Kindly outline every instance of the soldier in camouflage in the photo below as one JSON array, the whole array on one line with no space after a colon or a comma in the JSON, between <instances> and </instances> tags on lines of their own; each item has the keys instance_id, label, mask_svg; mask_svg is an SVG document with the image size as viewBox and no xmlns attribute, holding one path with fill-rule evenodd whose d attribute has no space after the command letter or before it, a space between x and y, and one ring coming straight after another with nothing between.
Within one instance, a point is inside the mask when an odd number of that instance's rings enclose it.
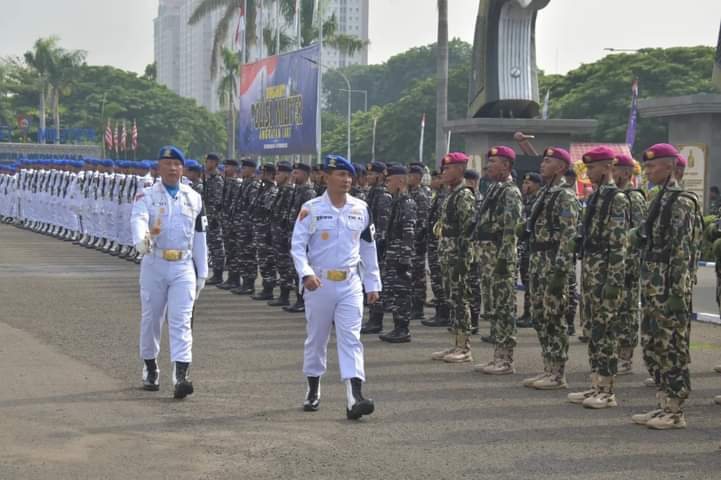
<instances>
[{"instance_id":1,"label":"soldier in camouflage","mask_svg":"<svg viewBox=\"0 0 721 480\"><path fill-rule=\"evenodd\" d=\"M625 375L632 373L632 362L634 350L639 341L640 312L639 308L640 296L640 270L642 251L638 248L634 248L629 242L626 261L625 287L623 293L623 298L618 313L619 318L618 351L619 362L617 375ZM635 167L633 158L625 154L618 154L616 163L613 170L614 179L619 189L623 191L628 198L630 206L629 229L640 227L644 224L647 214L647 204L644 191L633 188L630 182Z\"/></svg>"},{"instance_id":2,"label":"soldier in camouflage","mask_svg":"<svg viewBox=\"0 0 721 480\"><path fill-rule=\"evenodd\" d=\"M209 254L213 268L213 276L206 281L206 285L215 285L220 284L223 280L223 274L225 263L225 251L223 241L222 218L224 184L224 179L218 170L218 165L220 160L218 155L214 153L210 153L206 155L206 173L203 184L203 190L202 195L208 221L208 227L206 232Z\"/></svg>"},{"instance_id":3,"label":"soldier in camouflage","mask_svg":"<svg viewBox=\"0 0 721 480\"><path fill-rule=\"evenodd\" d=\"M376 242L379 265L383 277L383 260L386 248L386 238L392 198L385 185L385 173L386 165L381 162L372 162L367 174L370 188L367 201L376 230ZM361 330L361 334L381 333L384 309L384 297L382 293L380 300L369 306L369 318Z\"/></svg>"},{"instance_id":4,"label":"soldier in camouflage","mask_svg":"<svg viewBox=\"0 0 721 480\"><path fill-rule=\"evenodd\" d=\"M434 225L433 230L439 241L439 253L445 293L449 300L454 344L451 348L435 352L430 357L435 360L440 360L450 363L463 363L472 362L470 340L471 330L469 306L470 292L468 287L469 259L468 253L470 246L469 237L475 212L475 198L473 192L464 184L463 177L469 158L462 152L452 152L443 157L443 181L448 189L448 194L443 204L438 222Z\"/></svg>"},{"instance_id":5,"label":"soldier in camouflage","mask_svg":"<svg viewBox=\"0 0 721 480\"><path fill-rule=\"evenodd\" d=\"M253 241L255 245L262 282L262 291L252 296L253 300L273 300L273 292L277 279L276 261L272 243L271 229L273 204L278 193L278 189L275 183L276 167L272 164L265 164L262 168L261 184L256 197L251 205L250 216L253 226Z\"/></svg>"},{"instance_id":6,"label":"soldier in camouflage","mask_svg":"<svg viewBox=\"0 0 721 480\"><path fill-rule=\"evenodd\" d=\"M435 315L432 319L422 320L423 325L431 327L445 327L450 326L449 307L448 301L443 286L443 278L439 260L438 245L438 239L431 231L440 218L440 214L446 195L447 190L441 181L441 172L434 170L431 174L431 182L432 196L428 219L429 234L427 236L428 266L429 266L431 288L434 298L432 302L435 309Z\"/></svg>"},{"instance_id":7,"label":"soldier in camouflage","mask_svg":"<svg viewBox=\"0 0 721 480\"><path fill-rule=\"evenodd\" d=\"M481 316L483 295L480 260L477 254L480 246L476 238L470 238L471 250L468 278L470 293L470 307L471 335L477 334L479 330L479 324ZM483 195L479 193L479 187L480 175L475 169L467 169L464 174L464 184L473 191L474 195L476 212L482 203ZM493 343L494 334L493 327L491 327L490 335L482 336L481 340L486 342Z\"/></svg>"},{"instance_id":8,"label":"soldier in camouflage","mask_svg":"<svg viewBox=\"0 0 721 480\"><path fill-rule=\"evenodd\" d=\"M350 195L354 197L362 200L367 202L367 188L364 186L367 174L365 166L361 165L362 164L353 163L353 167L355 168L356 174L353 178Z\"/></svg>"},{"instance_id":9,"label":"soldier in camouflage","mask_svg":"<svg viewBox=\"0 0 721 480\"><path fill-rule=\"evenodd\" d=\"M315 191L309 180L312 169L309 165L301 163L296 163L293 167L292 177L294 185L291 198L290 207L285 218L285 222L289 233L288 242L292 237L293 226L298 217L302 207L305 203L315 197ZM288 282L291 277L296 286L296 300L295 304L283 308L285 311L293 313L300 313L305 311L303 296L297 285L297 281L298 277L294 265L290 271L278 270L283 282Z\"/></svg>"},{"instance_id":10,"label":"soldier in camouflage","mask_svg":"<svg viewBox=\"0 0 721 480\"><path fill-rule=\"evenodd\" d=\"M475 369L487 374L497 375L514 374L513 355L516 344L516 330L515 319L516 309L515 288L517 257L517 243L515 230L522 218L522 203L521 194L511 175L516 156L512 148L504 146L490 148L487 154L487 171L489 179L493 181L476 213L476 220L472 238L476 241L478 250L475 254L481 268L481 280L490 284L489 295L483 298L488 307L489 319L495 342L493 359L488 363L477 365Z\"/></svg>"},{"instance_id":11,"label":"soldier in camouflage","mask_svg":"<svg viewBox=\"0 0 721 480\"><path fill-rule=\"evenodd\" d=\"M591 334L588 346L589 361L591 369L591 387L587 390L569 394L568 399L571 403L580 404L587 408L600 409L617 406L614 390L614 384L618 362L619 308L622 302L626 273L625 267L630 203L625 194L618 189L613 179L613 165L616 160L616 153L607 146L600 146L587 151L583 157L589 179L597 187L589 199L582 226L582 287L583 303L589 314L590 330Z\"/></svg>"},{"instance_id":12,"label":"soldier in camouflage","mask_svg":"<svg viewBox=\"0 0 721 480\"><path fill-rule=\"evenodd\" d=\"M233 267L238 269L243 283L238 287L231 290L232 293L240 295L252 295L255 291L255 282L258 268L256 246L253 241L253 223L251 217L253 205L257 198L260 187L260 180L256 178L257 163L253 160L245 158L241 162L241 173L242 183L233 201L232 214L233 222L232 226L233 234L233 241L238 243L238 255Z\"/></svg>"},{"instance_id":13,"label":"soldier in camouflage","mask_svg":"<svg viewBox=\"0 0 721 480\"><path fill-rule=\"evenodd\" d=\"M544 366L544 372L523 381L524 386L542 390L567 388L565 366L568 359L568 340L565 322L565 315L568 299L567 281L570 270L574 268L575 241L577 228L578 206L575 196L566 186L563 174L569 168L571 161L570 154L562 148L550 147L545 149L540 166L540 172L546 184L540 192L530 217L525 225L525 234L529 236L530 251L529 280L532 314L542 351Z\"/></svg>"},{"instance_id":14,"label":"soldier in camouflage","mask_svg":"<svg viewBox=\"0 0 721 480\"><path fill-rule=\"evenodd\" d=\"M289 296L295 285L292 274L294 270L293 263L291 256L289 239L292 234L292 227L287 220L288 214L292 207L292 203L295 186L290 180L292 169L291 163L281 160L277 165L277 173L275 178L277 189L277 193L271 207L271 233L273 253L275 258L280 290L279 298L268 302L268 306L290 306Z\"/></svg>"},{"instance_id":15,"label":"soldier in camouflage","mask_svg":"<svg viewBox=\"0 0 721 480\"><path fill-rule=\"evenodd\" d=\"M567 329L567 334L569 337L575 335L575 319L579 301L579 297L576 273L577 256L574 255L573 263L574 268L569 271L568 282L568 303L565 314ZM576 196L577 190L577 174L573 168L569 168L564 175L566 186L573 194L579 204L579 213L581 211L581 206ZM579 222L583 217L579 214Z\"/></svg>"},{"instance_id":16,"label":"soldier in camouflage","mask_svg":"<svg viewBox=\"0 0 721 480\"><path fill-rule=\"evenodd\" d=\"M412 266L413 290L411 305L411 314L413 319L424 320L424 305L426 301L427 284L426 277L426 258L429 232L428 221L430 206L430 190L421 183L426 170L422 164L411 164L409 168L408 183L408 193L416 204L417 220L415 230L415 244L413 252Z\"/></svg>"},{"instance_id":17,"label":"soldier in camouflage","mask_svg":"<svg viewBox=\"0 0 721 480\"><path fill-rule=\"evenodd\" d=\"M529 328L533 326L533 320L531 316L530 296L528 274L530 253L528 240L518 240L519 260L519 269L521 281L524 287L523 302L523 313L517 320L517 328ZM522 186L523 202L523 218L525 222L530 217L533 205L537 198L542 182L541 176L535 172L525 174Z\"/></svg>"},{"instance_id":18,"label":"soldier in camouflage","mask_svg":"<svg viewBox=\"0 0 721 480\"><path fill-rule=\"evenodd\" d=\"M407 169L401 165L390 165L387 169L388 176L387 183L388 190L392 197L391 210L388 221L386 241L386 249L381 269L385 300L393 315L394 327L392 331L380 335L380 340L391 343L405 343L411 340L409 329L411 314L412 288L412 267L415 249L416 236L415 231L417 223L417 209L414 201L407 191Z\"/></svg>"},{"instance_id":19,"label":"soldier in camouflage","mask_svg":"<svg viewBox=\"0 0 721 480\"><path fill-rule=\"evenodd\" d=\"M234 203L236 198L239 194L241 187L242 180L238 177L238 171L240 164L236 159L226 159L224 162L224 180L220 218L225 254L225 266L228 271L228 279L224 282L216 284L217 287L224 290L231 290L240 287L240 271L239 266L240 246L234 230L235 225L233 213Z\"/></svg>"},{"instance_id":20,"label":"soldier in camouflage","mask_svg":"<svg viewBox=\"0 0 721 480\"><path fill-rule=\"evenodd\" d=\"M641 268L641 284L642 306L641 337L644 359L657 387L658 408L649 412L632 416L633 421L653 429L686 428L686 421L682 406L689 395L691 387L688 366L690 360L688 336L691 308L688 296L688 286L695 273L696 265L691 264L694 257L697 221L700 210L695 196L683 191L674 175L678 152L671 144L656 144L643 153L644 168L649 181L662 187L651 202L647 219L643 227L635 229L629 234L633 243L645 245Z\"/></svg>"}]
</instances>

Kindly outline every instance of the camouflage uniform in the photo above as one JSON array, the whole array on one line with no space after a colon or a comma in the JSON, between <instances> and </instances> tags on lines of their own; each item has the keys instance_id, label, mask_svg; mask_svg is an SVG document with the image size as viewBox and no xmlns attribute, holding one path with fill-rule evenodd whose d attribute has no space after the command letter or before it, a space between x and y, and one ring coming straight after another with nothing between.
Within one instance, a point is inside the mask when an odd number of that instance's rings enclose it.
<instances>
[{"instance_id":1,"label":"camouflage uniform","mask_svg":"<svg viewBox=\"0 0 721 480\"><path fill-rule=\"evenodd\" d=\"M367 190L357 185L353 185L350 191L350 195L356 198L360 199L364 201L367 201Z\"/></svg>"},{"instance_id":2,"label":"camouflage uniform","mask_svg":"<svg viewBox=\"0 0 721 480\"><path fill-rule=\"evenodd\" d=\"M438 247L438 239L431 231L427 237L428 263L430 274L431 289L433 293L436 303L436 308L446 304L447 300L443 286L443 279L440 265ZM433 194L428 217L428 225L430 231L440 218L441 209L446 197L447 190L444 186L435 191Z\"/></svg>"},{"instance_id":3,"label":"camouflage uniform","mask_svg":"<svg viewBox=\"0 0 721 480\"><path fill-rule=\"evenodd\" d=\"M223 235L223 243L226 256L225 266L229 273L228 281L222 285L232 288L239 286L240 268L240 245L238 242L236 223L234 216L236 205L236 199L239 195L241 190L242 180L236 177L224 177L223 198L220 216L221 222L221 228Z\"/></svg>"},{"instance_id":4,"label":"camouflage uniform","mask_svg":"<svg viewBox=\"0 0 721 480\"><path fill-rule=\"evenodd\" d=\"M379 264L381 271L382 278L384 274L383 267L384 263L383 260L387 246L387 231L392 202L392 198L385 185L375 185L369 190L368 197L368 204L375 227L376 231L376 241ZM361 332L363 333L377 333L382 326L382 321L385 303L384 295L382 293L380 300L369 306L369 313L370 317L368 323Z\"/></svg>"},{"instance_id":5,"label":"camouflage uniform","mask_svg":"<svg viewBox=\"0 0 721 480\"><path fill-rule=\"evenodd\" d=\"M472 333L477 333L482 310L485 311L483 303L485 298L484 293L488 293L484 287L483 279L481 273L481 263L484 259L479 255L480 249L480 242L474 238L470 238L470 247L469 270L467 278L470 295L470 299L469 308ZM483 195L477 192L474 193L475 205L475 212L478 212L483 200ZM489 337L481 337L485 340L494 341L495 335L494 325L491 323L490 333ZM490 317L484 319L489 321ZM486 306L490 311L490 306Z\"/></svg>"},{"instance_id":6,"label":"camouflage uniform","mask_svg":"<svg viewBox=\"0 0 721 480\"><path fill-rule=\"evenodd\" d=\"M233 213L233 230L234 240L239 244L238 266L243 282L243 288L235 293L242 293L249 294L254 292L254 285L258 269L257 255L255 245L253 241L253 221L251 217L253 206L257 199L261 185L260 181L253 177L248 177L243 180L235 202Z\"/></svg>"},{"instance_id":7,"label":"camouflage uniform","mask_svg":"<svg viewBox=\"0 0 721 480\"><path fill-rule=\"evenodd\" d=\"M387 335L381 335L381 340L394 341L408 341L410 337L408 330L411 314L412 288L412 269L416 238L417 210L416 205L411 196L406 192L399 192L393 197L390 215L388 221L386 236L386 249L381 270L385 301L393 313L394 330Z\"/></svg>"},{"instance_id":8,"label":"camouflage uniform","mask_svg":"<svg viewBox=\"0 0 721 480\"><path fill-rule=\"evenodd\" d=\"M287 298L288 294L295 287L293 262L290 253L290 246L289 239L292 235L292 224L287 221L289 212L292 208L292 202L295 191L295 187L290 181L284 185L277 188L277 193L271 207L271 232L273 252L276 260L276 266L279 276L279 284L281 292L281 297Z\"/></svg>"},{"instance_id":9,"label":"camouflage uniform","mask_svg":"<svg viewBox=\"0 0 721 480\"><path fill-rule=\"evenodd\" d=\"M565 280L573 266L577 226L578 206L575 196L565 185L565 179L556 184L544 186L540 192L529 221L530 235L529 282L530 289L532 314L542 351L546 375L530 385L537 389L538 383L547 379L559 385L565 385L565 367L568 357L568 339L564 317L568 300L568 293ZM561 291L550 291L554 282L562 282Z\"/></svg>"},{"instance_id":10,"label":"camouflage uniform","mask_svg":"<svg viewBox=\"0 0 721 480\"><path fill-rule=\"evenodd\" d=\"M591 334L588 349L591 371L601 376L599 390L608 393L612 393L613 381L606 378L616 376L618 358L617 341L619 322L618 310L621 304L622 292L625 288L625 265L629 211L629 200L616 187L611 181L603 185L590 197L583 225L584 236L583 243L582 273L583 277L582 292L585 306L588 310Z\"/></svg>"},{"instance_id":11,"label":"camouflage uniform","mask_svg":"<svg viewBox=\"0 0 721 480\"><path fill-rule=\"evenodd\" d=\"M639 308L640 294L640 282L641 250L630 245L626 259L625 287L623 293L623 297L619 311L619 333L618 337L619 357L619 374L630 372L633 353L639 341L640 312ZM629 188L624 191L630 203L629 229L642 226L645 221L647 213L647 205L644 193Z\"/></svg>"},{"instance_id":12,"label":"camouflage uniform","mask_svg":"<svg viewBox=\"0 0 721 480\"><path fill-rule=\"evenodd\" d=\"M522 284L525 288L523 296L523 313L522 318L531 317L529 278L528 276L530 252L528 239L518 240L519 270ZM524 200L523 209L523 218L526 222L531 214L532 207L538 196L538 192L527 195Z\"/></svg>"},{"instance_id":13,"label":"camouflage uniform","mask_svg":"<svg viewBox=\"0 0 721 480\"><path fill-rule=\"evenodd\" d=\"M311 184L306 183L302 185L294 185L290 201L290 207L286 213L284 220L288 234L287 242L289 246L292 238L293 227L303 205L316 196L315 190ZM291 261L290 269L283 271L279 264L279 272L282 282L287 284L292 281L297 288L298 277L293 263ZM303 304L303 299L302 295L298 289L296 289L297 301L295 306L299 306Z\"/></svg>"},{"instance_id":14,"label":"camouflage uniform","mask_svg":"<svg viewBox=\"0 0 721 480\"><path fill-rule=\"evenodd\" d=\"M489 188L477 214L477 225L473 235L478 244L476 256L479 260L482 283L487 283L490 287L490 293L483 298L495 343L494 363L510 367L513 361L513 350L516 345L516 334L515 315L516 311L515 290L517 255L517 246L515 229L522 217L522 201L520 191L511 178L501 182L494 182Z\"/></svg>"},{"instance_id":15,"label":"camouflage uniform","mask_svg":"<svg viewBox=\"0 0 721 480\"><path fill-rule=\"evenodd\" d=\"M221 277L225 263L225 251L223 243L222 216L224 184L225 186L224 178L215 171L206 177L202 193L208 221L207 236L209 254L213 267L214 273L220 272Z\"/></svg>"},{"instance_id":16,"label":"camouflage uniform","mask_svg":"<svg viewBox=\"0 0 721 480\"><path fill-rule=\"evenodd\" d=\"M694 243L698 238L698 205L692 195L683 191L675 181L671 180L665 189L660 190L655 196L649 207L649 213L645 226L646 241L641 268L641 284L642 306L641 339L644 360L660 391L669 414L680 414L683 401L688 397L691 389L688 365L690 361L688 336L691 310L688 293L695 275L696 265L693 261L696 252ZM682 308L672 312L672 305L667 302L671 299L682 302Z\"/></svg>"},{"instance_id":17,"label":"camouflage uniform","mask_svg":"<svg viewBox=\"0 0 721 480\"><path fill-rule=\"evenodd\" d=\"M276 185L272 180L261 180L259 189L250 207L250 217L252 224L254 247L257 255L258 263L263 284L264 300L269 294L272 298L272 291L275 286L277 279L276 263L271 234L271 218L273 205L278 192Z\"/></svg>"},{"instance_id":18,"label":"camouflage uniform","mask_svg":"<svg viewBox=\"0 0 721 480\"><path fill-rule=\"evenodd\" d=\"M412 275L413 289L411 307L415 318L423 318L423 307L426 300L427 283L426 278L426 258L428 242L427 240L429 231L428 225L428 221L430 206L430 192L426 186L419 186L408 191L416 206L417 216L417 220L415 228L415 237L414 248L412 254Z\"/></svg>"}]
</instances>

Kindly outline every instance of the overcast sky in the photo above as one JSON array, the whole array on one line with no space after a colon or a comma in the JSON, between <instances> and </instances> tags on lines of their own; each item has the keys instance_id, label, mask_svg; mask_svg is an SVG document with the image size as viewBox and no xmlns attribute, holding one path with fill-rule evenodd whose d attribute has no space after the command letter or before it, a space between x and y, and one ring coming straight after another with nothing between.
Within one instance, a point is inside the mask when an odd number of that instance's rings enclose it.
<instances>
[{"instance_id":1,"label":"overcast sky","mask_svg":"<svg viewBox=\"0 0 721 480\"><path fill-rule=\"evenodd\" d=\"M604 48L629 48L716 45L721 17L721 0L551 0L550 5L540 12L537 30L538 56L539 67L550 73L563 73L583 63L589 63L605 55ZM138 72L153 61L153 19L156 15L158 0L0 0L0 56L23 54L39 36L59 35L63 48L87 50L90 64L107 64ZM370 0L370 61L377 64L411 47L432 43L436 35L436 0ZM449 0L449 36L472 42L478 0Z\"/></svg>"}]
</instances>

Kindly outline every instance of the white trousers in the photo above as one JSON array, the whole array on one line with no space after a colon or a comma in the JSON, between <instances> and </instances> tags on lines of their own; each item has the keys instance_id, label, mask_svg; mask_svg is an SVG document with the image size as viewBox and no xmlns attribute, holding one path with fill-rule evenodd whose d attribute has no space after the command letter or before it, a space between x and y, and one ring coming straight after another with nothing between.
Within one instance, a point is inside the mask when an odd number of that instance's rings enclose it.
<instances>
[{"instance_id":1,"label":"white trousers","mask_svg":"<svg viewBox=\"0 0 721 480\"><path fill-rule=\"evenodd\" d=\"M192 259L170 262L151 255L147 255L142 259L140 277L141 315L140 336L140 354L142 359L154 359L159 355L162 327L167 314L171 362L192 362L192 342L191 317L195 297L196 277Z\"/></svg>"},{"instance_id":2,"label":"white trousers","mask_svg":"<svg viewBox=\"0 0 721 480\"><path fill-rule=\"evenodd\" d=\"M351 274L347 281L335 282L321 277L321 287L312 292L306 290L304 295L307 326L307 336L304 346L304 360L303 371L306 376L321 376L327 371L327 347L333 322L335 322L337 348L341 379L343 381L356 377L365 381L363 347L360 338L363 310L363 294L361 281L357 274Z\"/></svg>"}]
</instances>

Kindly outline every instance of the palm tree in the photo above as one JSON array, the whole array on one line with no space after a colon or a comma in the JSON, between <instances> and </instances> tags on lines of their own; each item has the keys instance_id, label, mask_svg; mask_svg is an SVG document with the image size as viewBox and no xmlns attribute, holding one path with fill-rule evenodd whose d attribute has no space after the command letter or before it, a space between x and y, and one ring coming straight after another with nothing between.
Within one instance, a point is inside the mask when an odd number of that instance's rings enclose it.
<instances>
[{"instance_id":1,"label":"palm tree","mask_svg":"<svg viewBox=\"0 0 721 480\"><path fill-rule=\"evenodd\" d=\"M223 60L223 74L218 87L218 93L221 104L227 106L228 118L228 143L227 147L226 158L233 158L235 151L235 96L238 89L238 76L240 69L241 62L238 54L224 47L221 52Z\"/></svg>"},{"instance_id":2,"label":"palm tree","mask_svg":"<svg viewBox=\"0 0 721 480\"><path fill-rule=\"evenodd\" d=\"M52 36L47 38L40 38L35 42L33 51L29 51L24 54L24 58L27 65L37 73L38 77L38 82L37 86L40 92L40 99L39 128L43 133L46 127L46 109L47 101L52 89L49 79L49 74L55 59L58 48L57 43L59 38ZM45 143L44 134L42 135L42 143Z\"/></svg>"},{"instance_id":3,"label":"palm tree","mask_svg":"<svg viewBox=\"0 0 721 480\"><path fill-rule=\"evenodd\" d=\"M86 52L79 50L73 50L69 51L60 48L56 50L56 54L48 73L48 78L51 88L51 101L54 118L55 134L55 143L60 144L60 106L59 102L61 96L70 94L72 84L79 66L84 63Z\"/></svg>"},{"instance_id":4,"label":"palm tree","mask_svg":"<svg viewBox=\"0 0 721 480\"><path fill-rule=\"evenodd\" d=\"M448 82L448 0L438 0L438 29L437 52L437 88L436 123L436 143L435 147L436 157L436 162L440 162L441 157L446 153L446 140L444 132L444 127L447 120Z\"/></svg>"},{"instance_id":5,"label":"palm tree","mask_svg":"<svg viewBox=\"0 0 721 480\"><path fill-rule=\"evenodd\" d=\"M243 6L247 7L245 14L245 42L246 48L257 47L256 23L257 7L258 0L202 0L193 12L189 20L189 25L194 25L214 11L222 10L223 14L215 30L210 67L211 78L215 78L218 72L219 63L222 59L222 50L230 30L231 23ZM366 43L357 37L343 34L337 32L337 22L334 16L323 23L324 43L336 48L342 53L350 55L364 47ZM314 23L314 8L315 0L301 0L300 14L301 18L301 47L308 46L319 38L318 28ZM280 16L288 24L294 20L295 12L295 0L264 0L265 4L275 1L279 2ZM265 28L263 34L264 42L270 52L275 52L275 33L269 28ZM281 51L292 43L292 37L281 34Z\"/></svg>"}]
</instances>

